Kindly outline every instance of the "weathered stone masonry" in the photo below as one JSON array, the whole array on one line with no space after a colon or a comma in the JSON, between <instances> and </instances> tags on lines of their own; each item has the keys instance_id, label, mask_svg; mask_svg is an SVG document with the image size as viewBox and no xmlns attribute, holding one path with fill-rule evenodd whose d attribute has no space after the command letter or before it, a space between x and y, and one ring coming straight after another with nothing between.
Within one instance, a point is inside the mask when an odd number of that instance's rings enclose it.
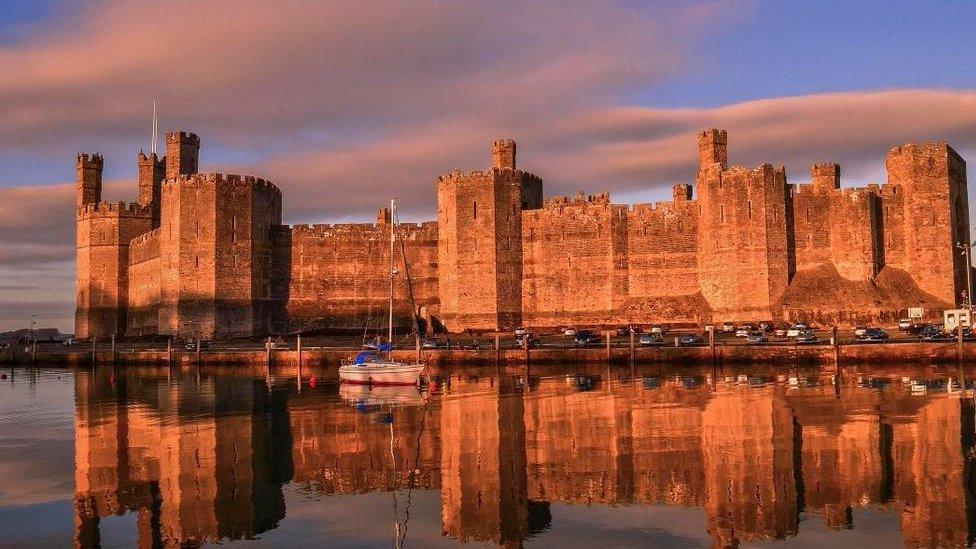
<instances>
[{"instance_id":1,"label":"weathered stone masonry","mask_svg":"<svg viewBox=\"0 0 976 549\"><path fill-rule=\"evenodd\" d=\"M416 309L411 311L405 275L397 279L396 321L407 325L417 313L429 328L453 331L635 323L799 319L840 324L895 319L908 307L920 306L934 314L957 303L966 284L966 259L953 246L970 235L965 161L946 143L908 144L890 149L886 157L887 183L840 189L840 167L830 163L813 165L809 184L789 184L784 168L765 164L752 169L728 165L727 132L713 128L698 135L700 165L693 184L675 184L670 202L614 205L607 194L544 198L541 178L516 167L516 142L503 139L492 143L492 167L483 171L446 173L436 180L437 221L400 225L400 238L411 280ZM198 174L200 139L193 133L167 133L166 156L137 155L139 200L131 205L101 202L102 156L77 155L77 337L172 335L211 338L249 337L288 332L378 326L387 312L390 214L381 209L374 224L281 225L281 192L269 181L251 176Z\"/></svg>"}]
</instances>

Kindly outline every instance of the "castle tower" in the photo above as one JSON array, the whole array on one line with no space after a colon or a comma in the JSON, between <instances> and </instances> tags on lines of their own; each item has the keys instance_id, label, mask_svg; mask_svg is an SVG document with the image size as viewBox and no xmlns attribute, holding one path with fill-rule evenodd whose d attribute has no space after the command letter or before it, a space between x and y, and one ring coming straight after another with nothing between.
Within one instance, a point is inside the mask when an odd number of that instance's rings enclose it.
<instances>
[{"instance_id":1,"label":"castle tower","mask_svg":"<svg viewBox=\"0 0 976 549\"><path fill-rule=\"evenodd\" d=\"M966 288L966 257L956 249L956 243L967 243L970 239L966 162L946 143L913 143L890 149L886 157L888 184L901 191L904 239L903 267L923 291L950 305L962 302L961 294ZM884 223L884 230L889 231L889 223Z\"/></svg>"},{"instance_id":2,"label":"castle tower","mask_svg":"<svg viewBox=\"0 0 976 549\"><path fill-rule=\"evenodd\" d=\"M464 173L456 170L439 178L437 184L438 216L438 260L439 294L442 319L447 330L481 329L496 330L513 328L521 324L522 248L522 210L540 208L542 203L542 180L535 175L515 169L515 142L500 139L493 148L493 169L486 171Z\"/></svg>"},{"instance_id":3,"label":"castle tower","mask_svg":"<svg viewBox=\"0 0 976 549\"><path fill-rule=\"evenodd\" d=\"M79 153L76 158L76 197L77 195L76 207L81 207L87 204L96 204L101 201L103 165L103 157L98 154L91 154Z\"/></svg>"},{"instance_id":4,"label":"castle tower","mask_svg":"<svg viewBox=\"0 0 976 549\"><path fill-rule=\"evenodd\" d=\"M271 301L272 229L281 224L281 193L272 183L256 177L210 173L176 177L163 182L161 195L160 258L161 277L159 319L159 333L206 339L256 336L267 334Z\"/></svg>"},{"instance_id":5,"label":"castle tower","mask_svg":"<svg viewBox=\"0 0 976 549\"><path fill-rule=\"evenodd\" d=\"M167 151L166 160L166 179L174 179L181 175L192 175L198 173L198 164L200 144L200 138L194 133L180 132L167 132L165 138Z\"/></svg>"},{"instance_id":6,"label":"castle tower","mask_svg":"<svg viewBox=\"0 0 976 549\"><path fill-rule=\"evenodd\" d=\"M824 163L822 164L815 164L811 166L811 179L812 183L815 188L832 189L840 189L840 168L838 164L834 163Z\"/></svg>"},{"instance_id":7,"label":"castle tower","mask_svg":"<svg viewBox=\"0 0 976 549\"><path fill-rule=\"evenodd\" d=\"M75 334L78 339L97 338L101 340L124 335L126 329L128 293L128 253L130 240L151 230L152 217L150 209L134 204L119 203L87 204L79 209L77 217L76 296Z\"/></svg>"},{"instance_id":8,"label":"castle tower","mask_svg":"<svg viewBox=\"0 0 976 549\"><path fill-rule=\"evenodd\" d=\"M698 138L700 169L704 169L713 164L719 164L721 170L727 169L727 131L713 128L699 133Z\"/></svg>"},{"instance_id":9,"label":"castle tower","mask_svg":"<svg viewBox=\"0 0 976 549\"><path fill-rule=\"evenodd\" d=\"M516 144L514 140L508 139L501 139L493 142L492 147L492 167L499 169L516 169Z\"/></svg>"},{"instance_id":10,"label":"castle tower","mask_svg":"<svg viewBox=\"0 0 976 549\"><path fill-rule=\"evenodd\" d=\"M159 159L156 153L145 154L141 149L137 156L138 176L138 203L142 206L151 208L153 215L153 228L159 227L160 219L160 198L161 182L166 176L166 159Z\"/></svg>"},{"instance_id":11,"label":"castle tower","mask_svg":"<svg viewBox=\"0 0 976 549\"><path fill-rule=\"evenodd\" d=\"M726 170L726 131L712 129L698 135L702 163L697 176L697 191L700 214L698 226L698 261L701 292L712 308L714 320L739 320L779 318L782 314L780 303L788 285L794 266L788 233L786 178L785 169L766 164L751 170L737 166Z\"/></svg>"}]
</instances>

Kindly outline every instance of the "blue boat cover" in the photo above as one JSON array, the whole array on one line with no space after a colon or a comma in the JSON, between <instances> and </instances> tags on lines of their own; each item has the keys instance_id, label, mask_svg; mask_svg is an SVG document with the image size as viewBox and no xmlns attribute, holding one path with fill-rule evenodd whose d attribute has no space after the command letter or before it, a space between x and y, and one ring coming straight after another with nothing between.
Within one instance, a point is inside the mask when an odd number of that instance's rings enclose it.
<instances>
[{"instance_id":1,"label":"blue boat cover","mask_svg":"<svg viewBox=\"0 0 976 549\"><path fill-rule=\"evenodd\" d=\"M377 351L373 350L360 351L353 360L353 364L359 365L363 365L370 361L370 359L377 357L378 355Z\"/></svg>"}]
</instances>

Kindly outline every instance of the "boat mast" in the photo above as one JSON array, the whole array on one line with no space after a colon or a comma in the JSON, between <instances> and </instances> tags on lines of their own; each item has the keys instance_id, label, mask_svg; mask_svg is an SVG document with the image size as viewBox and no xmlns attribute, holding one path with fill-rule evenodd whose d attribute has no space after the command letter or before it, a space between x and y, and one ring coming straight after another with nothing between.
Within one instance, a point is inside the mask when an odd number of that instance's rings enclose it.
<instances>
[{"instance_id":1,"label":"boat mast","mask_svg":"<svg viewBox=\"0 0 976 549\"><path fill-rule=\"evenodd\" d=\"M389 312L388 341L392 351L393 331L393 317L394 295L395 259L395 240L396 230L395 226L396 214L396 199L391 197L390 202L390 278L389 301Z\"/></svg>"}]
</instances>

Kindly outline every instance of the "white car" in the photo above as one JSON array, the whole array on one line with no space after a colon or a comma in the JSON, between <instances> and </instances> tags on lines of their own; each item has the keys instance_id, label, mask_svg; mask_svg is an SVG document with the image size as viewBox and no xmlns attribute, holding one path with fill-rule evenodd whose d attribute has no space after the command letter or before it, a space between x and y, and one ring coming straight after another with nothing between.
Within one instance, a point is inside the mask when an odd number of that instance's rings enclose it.
<instances>
[{"instance_id":1,"label":"white car","mask_svg":"<svg viewBox=\"0 0 976 549\"><path fill-rule=\"evenodd\" d=\"M519 327L514 330L514 335L517 337L521 337L527 334L529 332L523 327Z\"/></svg>"},{"instance_id":2,"label":"white car","mask_svg":"<svg viewBox=\"0 0 976 549\"><path fill-rule=\"evenodd\" d=\"M740 328L735 331L735 337L740 338L745 338L749 336L750 330L749 330L745 328Z\"/></svg>"},{"instance_id":3,"label":"white car","mask_svg":"<svg viewBox=\"0 0 976 549\"><path fill-rule=\"evenodd\" d=\"M655 334L663 334L665 331L663 327L659 325L655 325L650 329L650 333Z\"/></svg>"},{"instance_id":4,"label":"white car","mask_svg":"<svg viewBox=\"0 0 976 549\"><path fill-rule=\"evenodd\" d=\"M732 333L734 330L734 325L731 323L724 323L722 326L722 332L728 333Z\"/></svg>"},{"instance_id":5,"label":"white car","mask_svg":"<svg viewBox=\"0 0 976 549\"><path fill-rule=\"evenodd\" d=\"M576 335L576 330L572 328L565 328L563 331L563 335L568 336L566 337L571 337Z\"/></svg>"},{"instance_id":6,"label":"white car","mask_svg":"<svg viewBox=\"0 0 976 549\"><path fill-rule=\"evenodd\" d=\"M795 338L803 332L808 330L809 328L807 325L798 323L792 326L788 329L786 333L786 337L791 338Z\"/></svg>"}]
</instances>

